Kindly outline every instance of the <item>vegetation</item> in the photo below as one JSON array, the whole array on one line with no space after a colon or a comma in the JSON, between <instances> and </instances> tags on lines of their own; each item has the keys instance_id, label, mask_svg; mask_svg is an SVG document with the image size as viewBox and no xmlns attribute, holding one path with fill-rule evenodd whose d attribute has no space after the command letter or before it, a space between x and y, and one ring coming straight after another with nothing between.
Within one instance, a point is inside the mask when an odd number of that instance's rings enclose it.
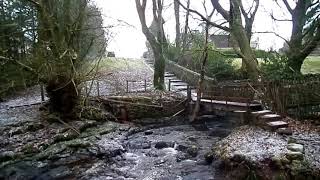
<instances>
[{"instance_id":1,"label":"vegetation","mask_svg":"<svg viewBox=\"0 0 320 180\"><path fill-rule=\"evenodd\" d=\"M54 0L50 1L38 0L36 1L30 0L26 1L0 1L4 5L2 11L6 13L3 17L5 25L3 29L3 33L6 38L2 38L1 49L1 58L2 62L8 69L2 69L2 73L14 75L14 66L29 72L27 77L38 79L31 83L40 83L45 84L47 93L50 99L50 110L61 113L66 117L75 117L75 108L80 97L80 86L83 76L80 71L85 62L94 60L99 56L103 55L105 50L106 40L104 33L101 14L97 8L86 0L77 1L79 0L62 1ZM11 78L4 80L13 85L16 84ZM11 38L12 33L19 34L19 38ZM21 76L10 76L16 78ZM21 75L25 75L22 70Z\"/></svg>"},{"instance_id":2,"label":"vegetation","mask_svg":"<svg viewBox=\"0 0 320 180\"><path fill-rule=\"evenodd\" d=\"M283 0L284 5L291 16L292 27L292 31L290 40L286 41L288 48L285 52L288 59L288 68L292 70L292 72L296 74L300 74L302 65L307 56L316 48L320 41L320 20L319 15L320 4L318 0L301 0L295 1L295 7L291 7L288 0ZM273 18L277 21L282 21L277 19Z\"/></svg>"}]
</instances>

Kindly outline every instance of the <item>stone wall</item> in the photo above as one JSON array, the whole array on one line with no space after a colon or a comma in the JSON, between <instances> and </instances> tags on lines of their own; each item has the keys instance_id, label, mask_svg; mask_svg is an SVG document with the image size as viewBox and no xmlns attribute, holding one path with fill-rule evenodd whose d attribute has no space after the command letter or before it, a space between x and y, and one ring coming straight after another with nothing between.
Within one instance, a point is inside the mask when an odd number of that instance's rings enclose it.
<instances>
[{"instance_id":1,"label":"stone wall","mask_svg":"<svg viewBox=\"0 0 320 180\"><path fill-rule=\"evenodd\" d=\"M200 74L184 67L177 64L177 63L167 60L166 63L166 71L172 72L173 73L180 79L186 82L190 85L193 86L197 86L197 84L199 80ZM217 83L215 79L207 76L205 76L204 87L209 89L209 87L216 84Z\"/></svg>"}]
</instances>

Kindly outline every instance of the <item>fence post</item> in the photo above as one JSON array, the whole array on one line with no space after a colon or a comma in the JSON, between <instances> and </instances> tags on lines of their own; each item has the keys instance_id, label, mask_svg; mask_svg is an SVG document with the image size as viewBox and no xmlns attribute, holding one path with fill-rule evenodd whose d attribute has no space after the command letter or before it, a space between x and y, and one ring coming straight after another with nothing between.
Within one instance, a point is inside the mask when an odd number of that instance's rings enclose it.
<instances>
[{"instance_id":1,"label":"fence post","mask_svg":"<svg viewBox=\"0 0 320 180\"><path fill-rule=\"evenodd\" d=\"M169 91L171 91L171 79L169 79L168 90Z\"/></svg>"},{"instance_id":2,"label":"fence post","mask_svg":"<svg viewBox=\"0 0 320 180\"><path fill-rule=\"evenodd\" d=\"M41 101L44 102L45 101L44 92L44 88L43 84L40 85L41 95Z\"/></svg>"},{"instance_id":3,"label":"fence post","mask_svg":"<svg viewBox=\"0 0 320 180\"><path fill-rule=\"evenodd\" d=\"M191 94L191 89L189 85L187 85L187 99L188 103L191 102L192 99Z\"/></svg>"},{"instance_id":4,"label":"fence post","mask_svg":"<svg viewBox=\"0 0 320 180\"><path fill-rule=\"evenodd\" d=\"M127 81L126 79L126 91L128 94L129 90L128 79Z\"/></svg>"},{"instance_id":5,"label":"fence post","mask_svg":"<svg viewBox=\"0 0 320 180\"><path fill-rule=\"evenodd\" d=\"M144 90L146 93L147 89L147 82L145 78L144 83Z\"/></svg>"}]
</instances>

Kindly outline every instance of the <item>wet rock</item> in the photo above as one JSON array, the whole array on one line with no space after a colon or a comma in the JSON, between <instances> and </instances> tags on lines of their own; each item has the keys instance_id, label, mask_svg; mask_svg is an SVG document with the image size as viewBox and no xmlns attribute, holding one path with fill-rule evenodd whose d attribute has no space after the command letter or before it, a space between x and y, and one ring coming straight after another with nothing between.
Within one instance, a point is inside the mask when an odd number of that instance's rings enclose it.
<instances>
[{"instance_id":1,"label":"wet rock","mask_svg":"<svg viewBox=\"0 0 320 180\"><path fill-rule=\"evenodd\" d=\"M303 160L304 156L303 153L299 152L289 151L286 153L286 158L288 158L290 160Z\"/></svg>"},{"instance_id":2,"label":"wet rock","mask_svg":"<svg viewBox=\"0 0 320 180\"><path fill-rule=\"evenodd\" d=\"M81 139L74 139L76 140L68 141L66 144L67 146L73 148L85 148L91 146L91 143L85 140Z\"/></svg>"},{"instance_id":3,"label":"wet rock","mask_svg":"<svg viewBox=\"0 0 320 180\"><path fill-rule=\"evenodd\" d=\"M89 128L97 126L97 122L92 120L85 120L83 124L79 127L80 132L82 132Z\"/></svg>"},{"instance_id":4,"label":"wet rock","mask_svg":"<svg viewBox=\"0 0 320 180\"><path fill-rule=\"evenodd\" d=\"M245 155L239 153L236 153L232 156L231 160L235 162L241 163L241 162L245 161L246 157L245 159Z\"/></svg>"},{"instance_id":5,"label":"wet rock","mask_svg":"<svg viewBox=\"0 0 320 180\"><path fill-rule=\"evenodd\" d=\"M176 162L180 162L185 160L189 158L190 157L186 154L184 153L181 153L177 154L176 158Z\"/></svg>"},{"instance_id":6,"label":"wet rock","mask_svg":"<svg viewBox=\"0 0 320 180\"><path fill-rule=\"evenodd\" d=\"M78 137L78 134L73 130L68 130L68 131L61 134L58 134L54 136L54 141L55 143L63 141L66 141L74 139Z\"/></svg>"},{"instance_id":7,"label":"wet rock","mask_svg":"<svg viewBox=\"0 0 320 180\"><path fill-rule=\"evenodd\" d=\"M6 152L1 152L0 155L0 162L5 162L6 161L13 160L15 156L15 153L12 151L4 151Z\"/></svg>"},{"instance_id":8,"label":"wet rock","mask_svg":"<svg viewBox=\"0 0 320 180\"><path fill-rule=\"evenodd\" d=\"M215 129L215 130L210 132L209 136L218 137L222 137L220 138L227 137L230 133L230 131L226 129Z\"/></svg>"},{"instance_id":9,"label":"wet rock","mask_svg":"<svg viewBox=\"0 0 320 180\"><path fill-rule=\"evenodd\" d=\"M288 140L288 144L293 143L297 143L297 140L295 138L291 137L289 137Z\"/></svg>"},{"instance_id":10,"label":"wet rock","mask_svg":"<svg viewBox=\"0 0 320 180\"><path fill-rule=\"evenodd\" d=\"M192 142L196 142L197 140L197 138L195 137L189 137L188 140Z\"/></svg>"},{"instance_id":11,"label":"wet rock","mask_svg":"<svg viewBox=\"0 0 320 180\"><path fill-rule=\"evenodd\" d=\"M155 145L155 148L160 149L172 147L173 149L174 145L174 142L170 142L160 141L161 142L157 142Z\"/></svg>"},{"instance_id":12,"label":"wet rock","mask_svg":"<svg viewBox=\"0 0 320 180\"><path fill-rule=\"evenodd\" d=\"M43 173L36 178L38 179L64 179L72 177L72 173L69 169L68 167L64 166L60 166L56 168L50 169L46 172Z\"/></svg>"},{"instance_id":13,"label":"wet rock","mask_svg":"<svg viewBox=\"0 0 320 180\"><path fill-rule=\"evenodd\" d=\"M300 144L293 143L289 143L291 144L288 144L287 149L295 152L299 152L303 153L304 151L304 146Z\"/></svg>"},{"instance_id":14,"label":"wet rock","mask_svg":"<svg viewBox=\"0 0 320 180\"><path fill-rule=\"evenodd\" d=\"M213 151L209 151L211 152L207 152L204 156L204 160L205 158L206 163L211 164L213 162L214 158L214 152Z\"/></svg>"},{"instance_id":15,"label":"wet rock","mask_svg":"<svg viewBox=\"0 0 320 180\"><path fill-rule=\"evenodd\" d=\"M277 133L281 135L292 135L293 133L291 129L289 128L280 128L276 130Z\"/></svg>"},{"instance_id":16,"label":"wet rock","mask_svg":"<svg viewBox=\"0 0 320 180\"><path fill-rule=\"evenodd\" d=\"M24 131L22 127L16 127L18 128L14 128L9 131L9 135L14 136L14 135L18 135L24 133Z\"/></svg>"},{"instance_id":17,"label":"wet rock","mask_svg":"<svg viewBox=\"0 0 320 180\"><path fill-rule=\"evenodd\" d=\"M281 160L281 163L285 165L285 164L289 164L290 162L290 160L285 157L283 157L279 160Z\"/></svg>"},{"instance_id":18,"label":"wet rock","mask_svg":"<svg viewBox=\"0 0 320 180\"><path fill-rule=\"evenodd\" d=\"M187 153L192 157L196 157L198 154L199 148L196 146L192 146L187 149Z\"/></svg>"},{"instance_id":19,"label":"wet rock","mask_svg":"<svg viewBox=\"0 0 320 180\"><path fill-rule=\"evenodd\" d=\"M34 145L36 144L28 144L24 146L21 151L25 154L32 154L40 152L39 148Z\"/></svg>"},{"instance_id":20,"label":"wet rock","mask_svg":"<svg viewBox=\"0 0 320 180\"><path fill-rule=\"evenodd\" d=\"M97 142L97 144L100 149L100 154L109 157L115 157L119 155L120 155L125 152L125 150L121 143L122 142L120 142L116 140L112 140L105 138Z\"/></svg>"},{"instance_id":21,"label":"wet rock","mask_svg":"<svg viewBox=\"0 0 320 180\"><path fill-rule=\"evenodd\" d=\"M144 133L145 135L149 135L153 134L153 131L147 130L149 131L145 131Z\"/></svg>"},{"instance_id":22,"label":"wet rock","mask_svg":"<svg viewBox=\"0 0 320 180\"><path fill-rule=\"evenodd\" d=\"M129 142L127 146L131 149L147 149L151 148L151 141L139 140L133 140Z\"/></svg>"},{"instance_id":23,"label":"wet rock","mask_svg":"<svg viewBox=\"0 0 320 180\"><path fill-rule=\"evenodd\" d=\"M40 129L44 128L44 125L40 123L32 123L34 124L29 124L26 129L28 131L36 131Z\"/></svg>"},{"instance_id":24,"label":"wet rock","mask_svg":"<svg viewBox=\"0 0 320 180\"><path fill-rule=\"evenodd\" d=\"M290 170L291 175L299 179L307 179L306 176L303 176L303 173L307 171L308 171L308 163L307 165L304 161L296 160L292 160L291 165L290 163L290 168L291 172ZM297 177L302 177L300 178Z\"/></svg>"},{"instance_id":25,"label":"wet rock","mask_svg":"<svg viewBox=\"0 0 320 180\"><path fill-rule=\"evenodd\" d=\"M187 146L179 144L180 145L177 145L176 149L179 151L186 152L188 148Z\"/></svg>"}]
</instances>

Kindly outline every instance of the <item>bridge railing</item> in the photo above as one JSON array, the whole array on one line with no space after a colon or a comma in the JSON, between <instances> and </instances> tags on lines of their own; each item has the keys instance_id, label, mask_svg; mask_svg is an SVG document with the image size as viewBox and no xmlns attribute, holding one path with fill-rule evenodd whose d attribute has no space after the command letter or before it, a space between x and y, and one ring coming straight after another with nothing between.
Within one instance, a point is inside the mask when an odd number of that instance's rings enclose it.
<instances>
[{"instance_id":1,"label":"bridge railing","mask_svg":"<svg viewBox=\"0 0 320 180\"><path fill-rule=\"evenodd\" d=\"M320 117L320 78L315 79L292 80L274 81L266 81L262 83L258 83L244 82L237 84L211 86L211 87L204 90L202 98L228 101L243 102L245 103L259 101L261 102L270 109L281 114L286 115L290 115L299 118L304 118L312 116L316 116Z\"/></svg>"}]
</instances>

